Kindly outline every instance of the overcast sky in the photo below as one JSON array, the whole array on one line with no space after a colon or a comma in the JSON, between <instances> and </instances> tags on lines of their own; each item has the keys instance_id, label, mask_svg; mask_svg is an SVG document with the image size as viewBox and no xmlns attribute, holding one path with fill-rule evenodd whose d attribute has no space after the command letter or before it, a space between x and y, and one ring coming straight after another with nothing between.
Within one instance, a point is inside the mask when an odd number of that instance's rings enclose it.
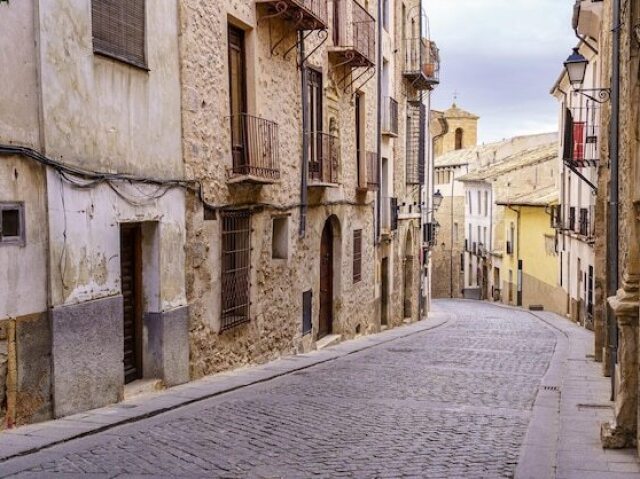
<instances>
[{"instance_id":1,"label":"overcast sky","mask_svg":"<svg viewBox=\"0 0 640 479\"><path fill-rule=\"evenodd\" d=\"M431 37L439 46L442 60L440 82L433 95L433 108L446 109L452 104L454 90L458 92L458 106L479 115L479 142L493 141L521 134L556 131L558 106L549 92L577 40L571 29L571 17L574 0L422 0L431 26Z\"/></svg>"}]
</instances>

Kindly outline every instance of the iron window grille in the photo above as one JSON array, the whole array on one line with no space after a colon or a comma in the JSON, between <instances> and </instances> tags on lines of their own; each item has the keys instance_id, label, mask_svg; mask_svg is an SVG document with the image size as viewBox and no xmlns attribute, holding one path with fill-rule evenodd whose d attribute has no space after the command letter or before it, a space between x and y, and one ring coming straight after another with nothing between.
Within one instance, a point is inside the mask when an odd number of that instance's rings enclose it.
<instances>
[{"instance_id":1,"label":"iron window grille","mask_svg":"<svg viewBox=\"0 0 640 479\"><path fill-rule=\"evenodd\" d=\"M569 210L569 214L568 229L571 231L575 231L576 227L576 208L574 207L570 207Z\"/></svg>"},{"instance_id":2,"label":"iron window grille","mask_svg":"<svg viewBox=\"0 0 640 479\"><path fill-rule=\"evenodd\" d=\"M307 291L303 292L303 311L302 334L303 336L312 333L312 289Z\"/></svg>"},{"instance_id":3,"label":"iron window grille","mask_svg":"<svg viewBox=\"0 0 640 479\"><path fill-rule=\"evenodd\" d=\"M93 48L94 52L103 55L146 69L147 65L145 52L146 8L145 0L92 0L92 16Z\"/></svg>"},{"instance_id":4,"label":"iron window grille","mask_svg":"<svg viewBox=\"0 0 640 479\"><path fill-rule=\"evenodd\" d=\"M586 208L580 208L579 215L579 234L583 236L589 236L590 231L589 230L589 210Z\"/></svg>"},{"instance_id":5,"label":"iron window grille","mask_svg":"<svg viewBox=\"0 0 640 479\"><path fill-rule=\"evenodd\" d=\"M353 231L353 283L361 282L362 277L362 229L358 229Z\"/></svg>"},{"instance_id":6,"label":"iron window grille","mask_svg":"<svg viewBox=\"0 0 640 479\"><path fill-rule=\"evenodd\" d=\"M251 220L250 211L246 210L239 211L226 211L221 213L222 227L222 305L221 332L250 321L250 303L251 237Z\"/></svg>"}]
</instances>

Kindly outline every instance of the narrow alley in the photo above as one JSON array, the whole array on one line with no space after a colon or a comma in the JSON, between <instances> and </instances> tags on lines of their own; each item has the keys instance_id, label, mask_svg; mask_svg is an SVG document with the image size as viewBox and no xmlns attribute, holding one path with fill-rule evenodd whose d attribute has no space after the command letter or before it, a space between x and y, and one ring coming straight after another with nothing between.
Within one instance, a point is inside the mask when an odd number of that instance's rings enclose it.
<instances>
[{"instance_id":1,"label":"narrow alley","mask_svg":"<svg viewBox=\"0 0 640 479\"><path fill-rule=\"evenodd\" d=\"M591 333L550 313L534 313L486 303L457 300L436 301L432 319L401 328L350 341L333 348L351 347L352 352L298 371L139 420L1 462L1 477L119 477L330 478L345 477L364 478L515 477L536 477L625 478L640 477L637 459L632 451L603 451L599 444L599 422L611 418L611 403L590 404L588 394L602 398L608 384L587 355ZM60 420L11 431L12 437L47 435ZM397 337L398 331L413 328L411 334ZM83 417L90 424L98 417L89 413ZM331 348L304 357L322 356ZM135 408L134 404L121 403L120 408ZM397 339L384 339L392 332ZM369 343L357 350L357 343Z\"/></svg>"}]
</instances>

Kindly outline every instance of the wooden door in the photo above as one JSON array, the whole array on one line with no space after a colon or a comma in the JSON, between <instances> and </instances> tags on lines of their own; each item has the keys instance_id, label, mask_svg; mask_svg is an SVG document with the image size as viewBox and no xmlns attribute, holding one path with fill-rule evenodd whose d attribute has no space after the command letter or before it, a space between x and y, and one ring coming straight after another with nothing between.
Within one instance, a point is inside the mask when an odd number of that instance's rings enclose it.
<instances>
[{"instance_id":1,"label":"wooden door","mask_svg":"<svg viewBox=\"0 0 640 479\"><path fill-rule=\"evenodd\" d=\"M322 232L321 247L320 280L320 301L319 322L318 339L324 337L332 332L333 311L333 238L332 229L328 220Z\"/></svg>"},{"instance_id":2,"label":"wooden door","mask_svg":"<svg viewBox=\"0 0 640 479\"><path fill-rule=\"evenodd\" d=\"M386 258L382 258L381 267L381 325L388 325L388 317L389 313L388 309L389 305L389 262L388 257L384 257Z\"/></svg>"},{"instance_id":3,"label":"wooden door","mask_svg":"<svg viewBox=\"0 0 640 479\"><path fill-rule=\"evenodd\" d=\"M141 250L141 229L139 224L123 224L120 231L121 265L121 278L124 312L124 366L125 384L142 378L142 273Z\"/></svg>"}]
</instances>

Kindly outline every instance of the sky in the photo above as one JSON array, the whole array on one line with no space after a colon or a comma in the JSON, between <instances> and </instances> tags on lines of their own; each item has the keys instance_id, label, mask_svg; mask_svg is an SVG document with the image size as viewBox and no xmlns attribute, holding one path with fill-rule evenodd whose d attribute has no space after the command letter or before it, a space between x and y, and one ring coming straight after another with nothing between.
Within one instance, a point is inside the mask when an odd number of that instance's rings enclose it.
<instances>
[{"instance_id":1,"label":"sky","mask_svg":"<svg viewBox=\"0 0 640 479\"><path fill-rule=\"evenodd\" d=\"M435 40L440 50L441 60L440 84L434 91L432 108L445 109L451 105L456 91L458 106L479 115L479 143L488 142L523 134L557 131L558 104L549 92L561 72L564 62L577 42L571 27L571 19L574 0L422 0L429 20L431 39Z\"/></svg>"}]
</instances>

